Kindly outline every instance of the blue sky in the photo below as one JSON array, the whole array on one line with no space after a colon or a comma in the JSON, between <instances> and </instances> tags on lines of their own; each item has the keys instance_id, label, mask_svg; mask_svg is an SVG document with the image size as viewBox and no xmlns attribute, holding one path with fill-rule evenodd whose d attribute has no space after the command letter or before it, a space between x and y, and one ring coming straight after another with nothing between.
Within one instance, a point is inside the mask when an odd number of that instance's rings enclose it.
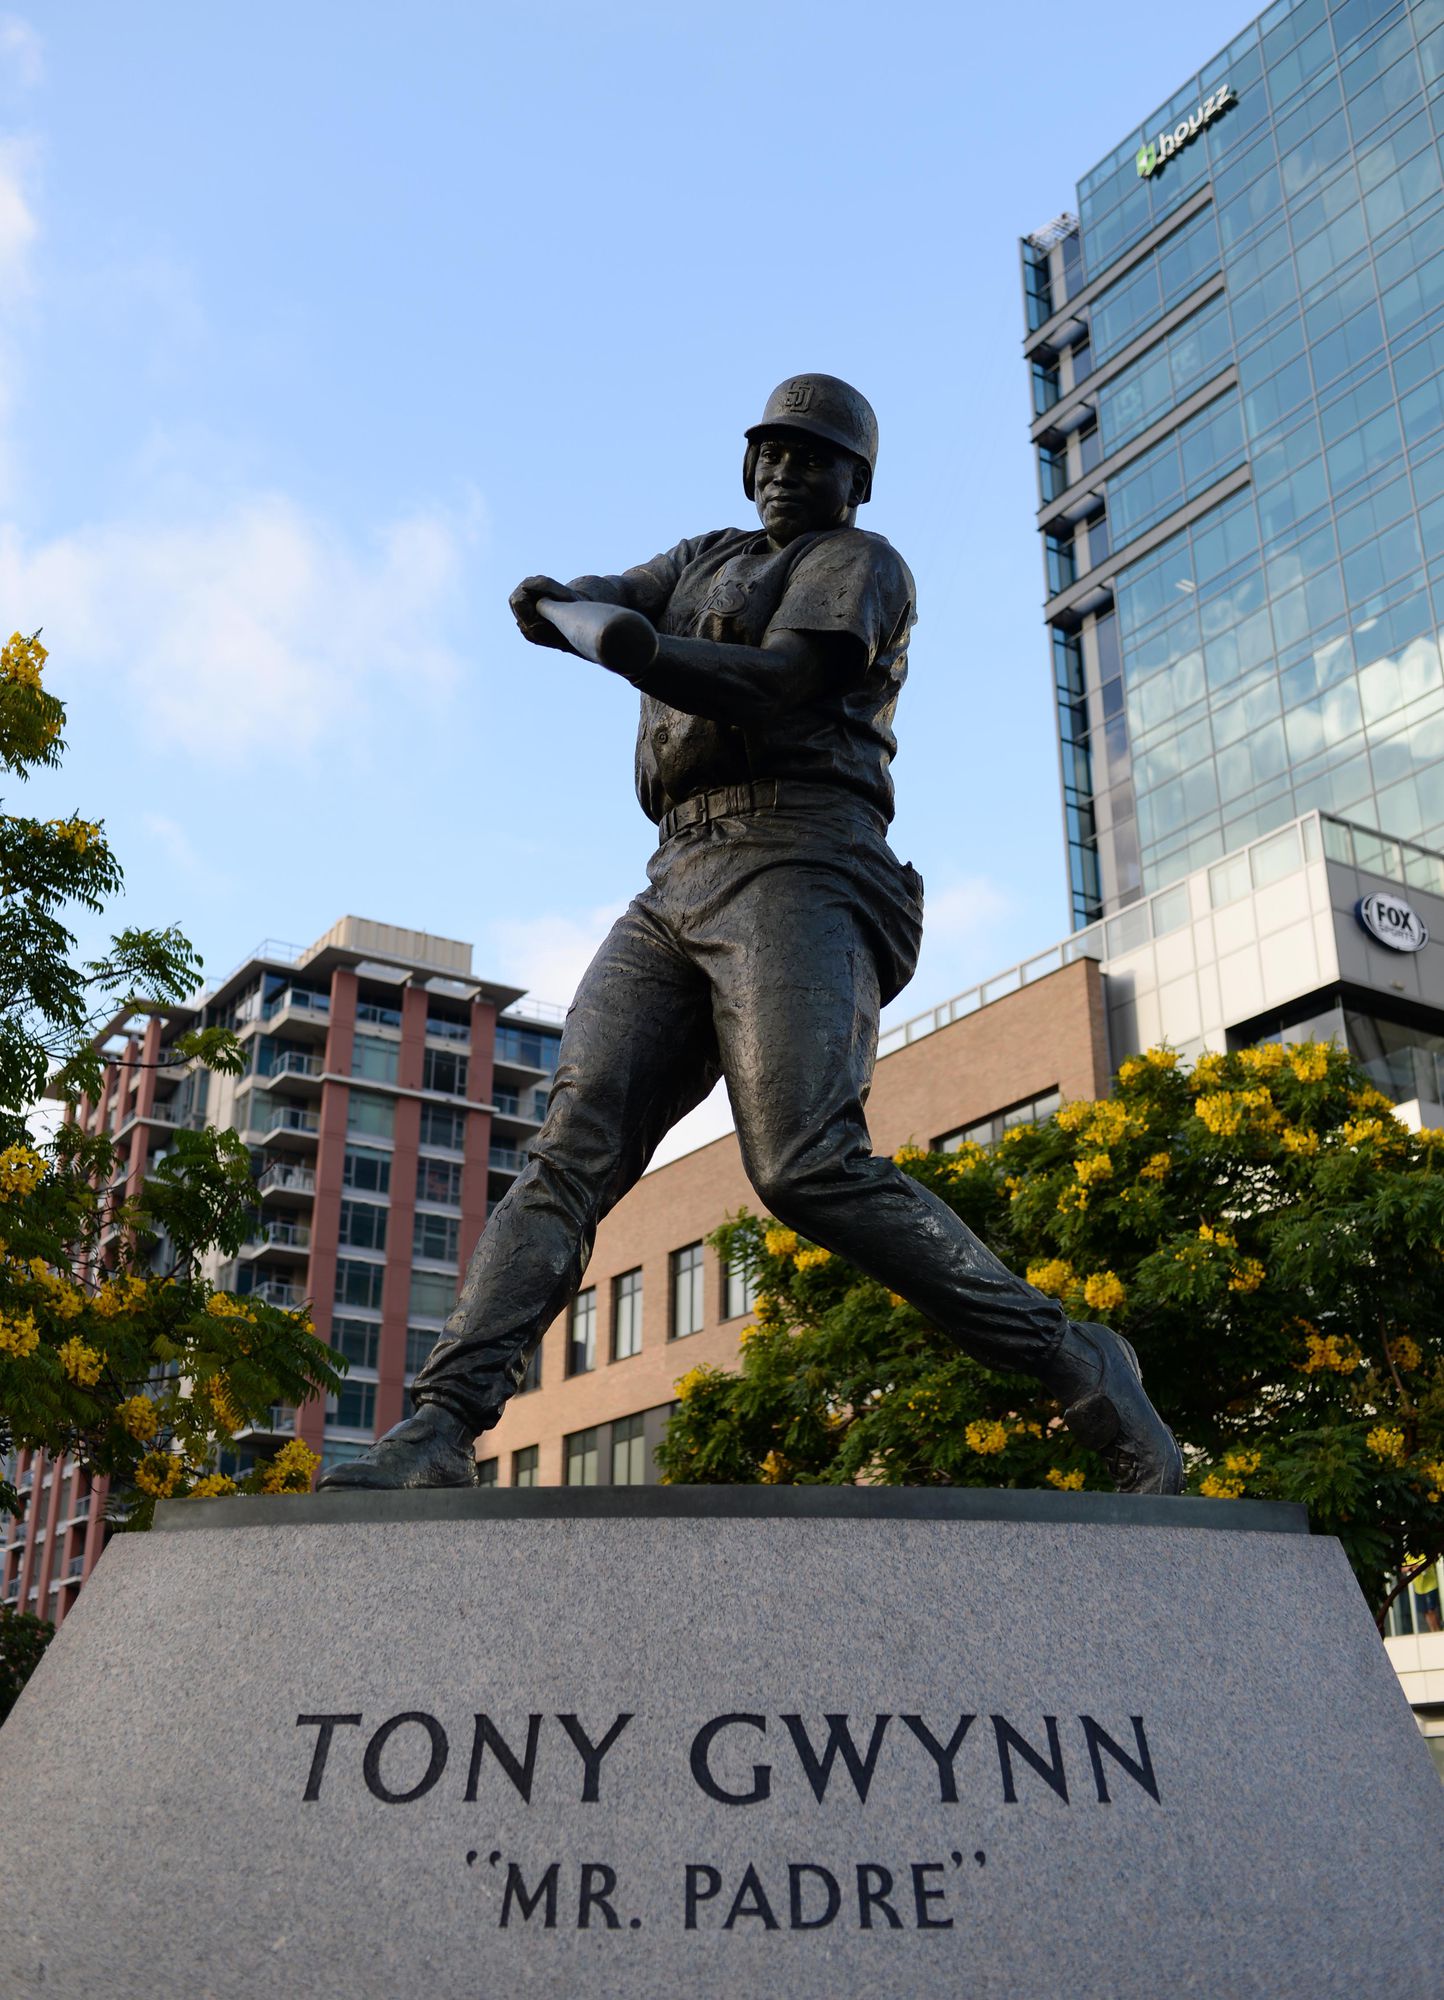
<instances>
[{"instance_id":1,"label":"blue sky","mask_svg":"<svg viewBox=\"0 0 1444 2000\"><path fill-rule=\"evenodd\" d=\"M741 432L781 376L815 367L853 379L876 404L883 436L875 499L861 519L900 547L918 578L920 615L899 722L897 849L928 881L929 938L898 1019L1051 942L1068 928L1020 313L1017 238L1072 204L1074 181L1244 24L1245 14L1096 4L1075 44L1076 11L748 1L705 11L627 0L608 6L250 0L244 9L74 0L0 21L0 621L44 633L72 726L64 773L32 785L27 807L103 817L129 876L124 921L182 923L219 975L263 935L307 942L347 910L476 941L476 970L562 1000L611 913L640 885L651 834L629 791L635 697L609 675L520 641L505 596L523 573L618 569L689 533L750 518L739 484Z\"/></svg>"}]
</instances>

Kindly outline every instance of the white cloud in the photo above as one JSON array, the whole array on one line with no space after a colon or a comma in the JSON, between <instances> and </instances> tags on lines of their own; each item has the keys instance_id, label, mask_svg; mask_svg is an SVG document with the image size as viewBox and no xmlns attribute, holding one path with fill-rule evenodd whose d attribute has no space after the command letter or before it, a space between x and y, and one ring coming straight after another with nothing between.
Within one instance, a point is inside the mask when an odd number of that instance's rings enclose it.
<instances>
[{"instance_id":1,"label":"white cloud","mask_svg":"<svg viewBox=\"0 0 1444 2000\"><path fill-rule=\"evenodd\" d=\"M33 88L41 81L44 71L42 41L36 30L21 17L13 14L2 14L0 18L0 71L9 75L24 88Z\"/></svg>"},{"instance_id":2,"label":"white cloud","mask_svg":"<svg viewBox=\"0 0 1444 2000\"><path fill-rule=\"evenodd\" d=\"M535 1000L568 1006L579 982L605 936L625 907L625 903L599 905L579 914L550 912L523 919L501 920L490 925L488 950L490 963L505 967L508 982L523 986Z\"/></svg>"},{"instance_id":3,"label":"white cloud","mask_svg":"<svg viewBox=\"0 0 1444 2000\"><path fill-rule=\"evenodd\" d=\"M906 990L885 1010L884 1025L893 1025L938 1003L1014 963L1032 947L1031 939L1019 937L1015 905L1004 886L985 875L972 875L952 881L940 889L929 887L926 892L923 941L917 972Z\"/></svg>"},{"instance_id":4,"label":"white cloud","mask_svg":"<svg viewBox=\"0 0 1444 2000\"><path fill-rule=\"evenodd\" d=\"M459 589L463 549L475 532L472 521L433 510L391 523L360 548L283 495L261 493L203 519L97 524L28 548L14 528L0 530L0 602L23 606L26 623L41 626L67 673L123 686L138 722L158 738L211 758L235 758L264 746L271 759L302 756L323 741L361 742L377 714L421 697L432 701L456 684L463 665L444 637L445 613Z\"/></svg>"}]
</instances>

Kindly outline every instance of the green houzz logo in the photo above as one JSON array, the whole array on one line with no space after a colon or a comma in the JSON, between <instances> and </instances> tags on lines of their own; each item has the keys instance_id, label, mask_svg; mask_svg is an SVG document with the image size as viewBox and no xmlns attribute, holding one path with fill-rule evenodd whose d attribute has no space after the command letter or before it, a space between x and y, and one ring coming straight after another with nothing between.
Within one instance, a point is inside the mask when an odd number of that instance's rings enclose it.
<instances>
[{"instance_id":1,"label":"green houzz logo","mask_svg":"<svg viewBox=\"0 0 1444 2000\"><path fill-rule=\"evenodd\" d=\"M1238 100L1228 84L1224 83L1203 103L1172 130L1160 133L1155 139L1144 141L1136 155L1136 167L1139 178L1149 178L1157 172L1205 127Z\"/></svg>"}]
</instances>

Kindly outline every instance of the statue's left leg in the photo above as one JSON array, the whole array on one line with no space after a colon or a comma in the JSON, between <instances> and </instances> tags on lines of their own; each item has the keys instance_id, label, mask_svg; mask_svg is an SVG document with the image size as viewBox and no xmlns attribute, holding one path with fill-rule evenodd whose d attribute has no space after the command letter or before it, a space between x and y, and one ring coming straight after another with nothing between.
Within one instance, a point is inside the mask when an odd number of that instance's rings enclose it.
<instances>
[{"instance_id":1,"label":"statue's left leg","mask_svg":"<svg viewBox=\"0 0 1444 2000\"><path fill-rule=\"evenodd\" d=\"M1178 1446L1145 1395L1132 1348L1107 1328L1070 1322L1059 1305L1010 1271L941 1200L871 1149L863 1107L875 1055L880 992L872 945L840 874L803 867L773 870L743 887L728 905L726 925L739 944L707 953L716 1029L748 1177L772 1215L850 1261L913 1304L975 1358L991 1368L1035 1374L1062 1403L1074 1433L1103 1454L1121 1490L1176 1493L1182 1484ZM748 947L758 937L767 940L765 955Z\"/></svg>"}]
</instances>

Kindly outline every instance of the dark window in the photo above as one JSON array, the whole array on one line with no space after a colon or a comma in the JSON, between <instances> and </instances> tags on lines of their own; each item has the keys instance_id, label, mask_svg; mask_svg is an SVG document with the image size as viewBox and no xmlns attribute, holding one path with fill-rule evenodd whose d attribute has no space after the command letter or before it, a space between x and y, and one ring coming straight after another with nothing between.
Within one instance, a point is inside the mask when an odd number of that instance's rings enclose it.
<instances>
[{"instance_id":1,"label":"dark window","mask_svg":"<svg viewBox=\"0 0 1444 2000\"><path fill-rule=\"evenodd\" d=\"M593 1486L598 1484L598 1432L594 1427L565 1437L565 1483L570 1486Z\"/></svg>"},{"instance_id":2,"label":"dark window","mask_svg":"<svg viewBox=\"0 0 1444 2000\"><path fill-rule=\"evenodd\" d=\"M1006 1132L1019 1125L1046 1122L1059 1108L1061 1100L1057 1087L963 1128L959 1128L935 1140L933 1150L944 1152L957 1151L969 1143L990 1147L1003 1137Z\"/></svg>"},{"instance_id":3,"label":"dark window","mask_svg":"<svg viewBox=\"0 0 1444 2000\"><path fill-rule=\"evenodd\" d=\"M374 1370L377 1366L380 1328L375 1323L336 1316L332 1323L331 1346L355 1368Z\"/></svg>"},{"instance_id":4,"label":"dark window","mask_svg":"<svg viewBox=\"0 0 1444 2000\"><path fill-rule=\"evenodd\" d=\"M418 1161L416 1198L418 1202L441 1205L459 1206L461 1200L462 1166L460 1162L422 1156Z\"/></svg>"},{"instance_id":5,"label":"dark window","mask_svg":"<svg viewBox=\"0 0 1444 2000\"><path fill-rule=\"evenodd\" d=\"M389 1191L391 1164L391 1153L369 1148L346 1147L343 1165L343 1183L346 1187L372 1193L385 1194Z\"/></svg>"},{"instance_id":6,"label":"dark window","mask_svg":"<svg viewBox=\"0 0 1444 2000\"><path fill-rule=\"evenodd\" d=\"M640 1485L645 1483L645 1450L642 1415L638 1414L614 1421L611 1427L611 1484L616 1485Z\"/></svg>"},{"instance_id":7,"label":"dark window","mask_svg":"<svg viewBox=\"0 0 1444 2000\"><path fill-rule=\"evenodd\" d=\"M385 1249L388 1210L380 1204L368 1202L356 1202L343 1199L340 1204L338 1242L344 1245L381 1251Z\"/></svg>"},{"instance_id":8,"label":"dark window","mask_svg":"<svg viewBox=\"0 0 1444 2000\"><path fill-rule=\"evenodd\" d=\"M343 1428L373 1430L375 1423L376 1383L368 1381L346 1381L334 1399L328 1399L326 1410L326 1422Z\"/></svg>"},{"instance_id":9,"label":"dark window","mask_svg":"<svg viewBox=\"0 0 1444 2000\"><path fill-rule=\"evenodd\" d=\"M420 1316L443 1318L449 1314L456 1300L457 1281L454 1275L442 1272L414 1271L410 1283L410 1311Z\"/></svg>"},{"instance_id":10,"label":"dark window","mask_svg":"<svg viewBox=\"0 0 1444 2000\"><path fill-rule=\"evenodd\" d=\"M499 1483L499 1459L495 1456L478 1461L475 1481L480 1487L496 1487Z\"/></svg>"},{"instance_id":11,"label":"dark window","mask_svg":"<svg viewBox=\"0 0 1444 2000\"><path fill-rule=\"evenodd\" d=\"M640 1267L621 1274L613 1280L613 1326L612 1355L614 1360L628 1358L640 1352L642 1342L643 1300L643 1274Z\"/></svg>"},{"instance_id":12,"label":"dark window","mask_svg":"<svg viewBox=\"0 0 1444 2000\"><path fill-rule=\"evenodd\" d=\"M385 1265L344 1258L337 1258L335 1297L337 1303L367 1309L380 1309Z\"/></svg>"},{"instance_id":13,"label":"dark window","mask_svg":"<svg viewBox=\"0 0 1444 2000\"><path fill-rule=\"evenodd\" d=\"M440 1336L431 1329L407 1328L406 1369L408 1375L414 1375L421 1370Z\"/></svg>"},{"instance_id":14,"label":"dark window","mask_svg":"<svg viewBox=\"0 0 1444 2000\"><path fill-rule=\"evenodd\" d=\"M703 1271L703 1244L698 1242L671 1253L671 1338L681 1338L699 1331L704 1322Z\"/></svg>"},{"instance_id":15,"label":"dark window","mask_svg":"<svg viewBox=\"0 0 1444 2000\"><path fill-rule=\"evenodd\" d=\"M511 1024L499 1024L495 1033L494 1051L495 1061L552 1071L556 1066L561 1037L532 1029L524 1029Z\"/></svg>"},{"instance_id":16,"label":"dark window","mask_svg":"<svg viewBox=\"0 0 1444 2000\"><path fill-rule=\"evenodd\" d=\"M468 1057L450 1050L427 1048L424 1053L423 1074L423 1088L455 1096L464 1096L467 1088L468 1068Z\"/></svg>"},{"instance_id":17,"label":"dark window","mask_svg":"<svg viewBox=\"0 0 1444 2000\"><path fill-rule=\"evenodd\" d=\"M421 1125L420 1138L422 1146L433 1146L455 1151L463 1151L466 1114L449 1108L423 1103L421 1110Z\"/></svg>"},{"instance_id":18,"label":"dark window","mask_svg":"<svg viewBox=\"0 0 1444 2000\"><path fill-rule=\"evenodd\" d=\"M572 1302L567 1353L567 1374L574 1375L592 1371L596 1366L596 1289L594 1285L578 1293Z\"/></svg>"},{"instance_id":19,"label":"dark window","mask_svg":"<svg viewBox=\"0 0 1444 2000\"><path fill-rule=\"evenodd\" d=\"M532 1487L538 1484L538 1467L539 1447L534 1445L515 1451L512 1455L512 1477L511 1482L514 1487Z\"/></svg>"},{"instance_id":20,"label":"dark window","mask_svg":"<svg viewBox=\"0 0 1444 2000\"><path fill-rule=\"evenodd\" d=\"M524 1393L541 1388L542 1381L542 1342L538 1343L526 1365L522 1380L519 1386L519 1393Z\"/></svg>"},{"instance_id":21,"label":"dark window","mask_svg":"<svg viewBox=\"0 0 1444 2000\"><path fill-rule=\"evenodd\" d=\"M419 1210L414 1213L413 1232L413 1252L415 1256L456 1265L459 1259L459 1218Z\"/></svg>"},{"instance_id":22,"label":"dark window","mask_svg":"<svg viewBox=\"0 0 1444 2000\"><path fill-rule=\"evenodd\" d=\"M755 1277L739 1265L729 1262L723 1266L723 1319L731 1319L750 1313L755 1307L757 1288Z\"/></svg>"}]
</instances>

